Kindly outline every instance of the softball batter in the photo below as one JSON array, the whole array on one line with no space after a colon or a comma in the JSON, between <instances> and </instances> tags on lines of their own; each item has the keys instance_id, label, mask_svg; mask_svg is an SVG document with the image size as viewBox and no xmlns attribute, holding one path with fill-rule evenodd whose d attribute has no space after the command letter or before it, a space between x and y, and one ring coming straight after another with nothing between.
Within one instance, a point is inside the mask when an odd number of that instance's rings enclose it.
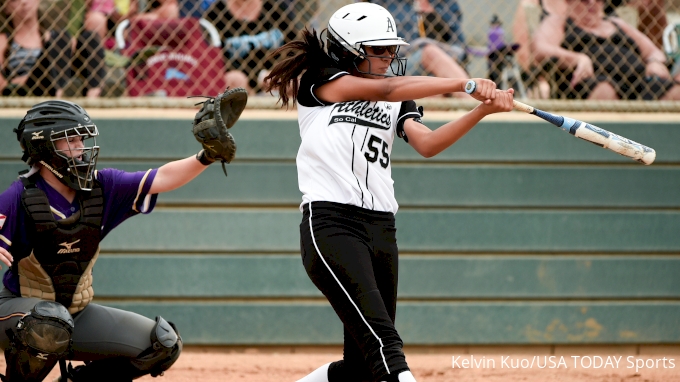
<instances>
[{"instance_id":1,"label":"softball batter","mask_svg":"<svg viewBox=\"0 0 680 382\"><path fill-rule=\"evenodd\" d=\"M7 368L1 381L42 381L60 359L87 361L85 365L74 368L61 362L62 381L130 381L148 374L159 376L177 360L182 349L182 341L174 325L159 316L152 320L138 314L91 303L93 297L92 270L99 253L99 242L114 228L132 216L153 211L158 194L178 188L192 180L217 159L201 150L198 155L165 164L157 169L132 173L111 169L95 170L99 149L95 142L98 129L84 109L70 101L50 100L36 105L29 110L15 131L24 153L23 158L31 168L0 195L0 260L9 267L3 278L4 287L0 293L0 346L4 351ZM233 158L235 146L226 159Z\"/></svg>"},{"instance_id":2,"label":"softball batter","mask_svg":"<svg viewBox=\"0 0 680 382\"><path fill-rule=\"evenodd\" d=\"M302 41L291 42L273 53L282 57L266 80L270 90L277 90L283 106L289 106L289 90L297 107L302 141L297 156L298 180L302 195L301 250L303 263L310 278L328 300L344 325L344 360L324 365L299 381L306 382L387 381L414 381L402 350L402 341L394 326L397 294L398 250L396 240L395 215L397 208L391 175L391 151L395 135L403 139L424 157L434 156L454 143L488 114L512 110L513 91L499 91L492 81L484 79L465 80L425 77L402 77L405 60L397 55L399 47L408 44L397 36L394 20L388 11L375 3L353 3L334 12L324 33L326 48L315 32L304 31ZM433 95L466 91L482 103L458 120L450 122L433 131L421 123L422 112L412 100Z\"/></svg>"}]
</instances>

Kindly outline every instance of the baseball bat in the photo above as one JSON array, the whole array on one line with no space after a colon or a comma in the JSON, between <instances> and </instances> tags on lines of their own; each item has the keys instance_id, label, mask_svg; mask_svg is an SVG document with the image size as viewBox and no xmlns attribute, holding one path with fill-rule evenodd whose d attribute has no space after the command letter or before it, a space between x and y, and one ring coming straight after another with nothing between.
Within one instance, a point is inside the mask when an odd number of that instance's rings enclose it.
<instances>
[{"instance_id":1,"label":"baseball bat","mask_svg":"<svg viewBox=\"0 0 680 382\"><path fill-rule=\"evenodd\" d=\"M514 99L513 104L515 110L522 111L539 117L547 121L569 133L577 137L630 158L646 165L652 164L656 157L656 150L588 123L570 118L546 112L515 100Z\"/></svg>"}]
</instances>

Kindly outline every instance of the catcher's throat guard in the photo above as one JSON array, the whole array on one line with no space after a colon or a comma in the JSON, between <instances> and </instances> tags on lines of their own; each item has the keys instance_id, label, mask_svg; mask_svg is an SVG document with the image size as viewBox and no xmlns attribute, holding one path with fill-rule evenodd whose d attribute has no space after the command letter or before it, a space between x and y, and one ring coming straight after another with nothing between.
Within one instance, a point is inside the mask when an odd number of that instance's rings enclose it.
<instances>
[{"instance_id":1,"label":"catcher's throat guard","mask_svg":"<svg viewBox=\"0 0 680 382\"><path fill-rule=\"evenodd\" d=\"M207 165L219 159L222 163L223 169L226 176L225 163L229 163L234 159L236 151L236 144L232 136L227 130L231 128L239 118L247 103L247 91L243 88L228 89L223 93L215 97L205 97L209 99L196 105L203 105L195 115L192 131L197 141L202 144L203 149L197 157L200 162Z\"/></svg>"}]
</instances>

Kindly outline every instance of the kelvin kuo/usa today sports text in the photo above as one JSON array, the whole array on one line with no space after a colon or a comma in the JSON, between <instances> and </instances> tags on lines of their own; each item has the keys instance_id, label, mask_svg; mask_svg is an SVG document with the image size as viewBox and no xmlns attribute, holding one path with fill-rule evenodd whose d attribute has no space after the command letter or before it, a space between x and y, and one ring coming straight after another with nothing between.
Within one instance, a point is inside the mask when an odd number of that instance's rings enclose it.
<instances>
[{"instance_id":1,"label":"kelvin kuo/usa today sports text","mask_svg":"<svg viewBox=\"0 0 680 382\"><path fill-rule=\"evenodd\" d=\"M567 369L571 368L592 369L635 369L636 373L643 369L676 369L675 359L666 357L658 358L643 358L632 356L556 356L538 355L521 357L511 356L489 357L478 357L471 356L452 356L452 368L467 369L493 369L497 368L506 369L557 369L562 368Z\"/></svg>"}]
</instances>

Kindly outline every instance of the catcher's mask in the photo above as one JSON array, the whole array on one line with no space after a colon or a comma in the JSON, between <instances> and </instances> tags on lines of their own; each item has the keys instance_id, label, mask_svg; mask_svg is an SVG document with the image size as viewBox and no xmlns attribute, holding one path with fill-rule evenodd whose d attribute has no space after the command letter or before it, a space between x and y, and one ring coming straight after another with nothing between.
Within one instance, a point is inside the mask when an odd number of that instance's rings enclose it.
<instances>
[{"instance_id":1,"label":"catcher's mask","mask_svg":"<svg viewBox=\"0 0 680 382\"><path fill-rule=\"evenodd\" d=\"M18 128L14 129L23 152L22 160L30 166L39 164L51 171L60 182L73 189L88 191L92 189L93 183L93 178L99 151L95 137L99 134L96 126L82 107L71 102L60 100L50 100L33 106L19 124ZM64 140L66 148L58 149L56 143L60 140Z\"/></svg>"},{"instance_id":2,"label":"catcher's mask","mask_svg":"<svg viewBox=\"0 0 680 382\"><path fill-rule=\"evenodd\" d=\"M327 54L342 68L355 69L358 73L380 76L401 76L405 75L406 58L400 57L398 53L400 46L409 45L403 38L397 36L396 25L392 16L385 8L376 4L360 2L347 5L336 11L331 17L326 30ZM358 68L359 64L369 57L386 58L379 52L383 48L393 57L389 68L392 74L373 72L369 62L369 71L363 71ZM366 46L372 47L376 54L367 54Z\"/></svg>"}]
</instances>

